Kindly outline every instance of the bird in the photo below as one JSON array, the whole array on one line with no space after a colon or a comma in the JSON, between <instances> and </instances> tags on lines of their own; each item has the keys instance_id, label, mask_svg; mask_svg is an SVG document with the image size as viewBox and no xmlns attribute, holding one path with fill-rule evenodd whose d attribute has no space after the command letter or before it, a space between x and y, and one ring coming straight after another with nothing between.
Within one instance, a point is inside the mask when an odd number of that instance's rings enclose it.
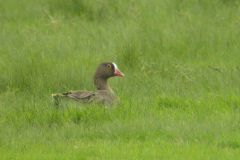
<instances>
[{"instance_id":1,"label":"bird","mask_svg":"<svg viewBox=\"0 0 240 160\"><path fill-rule=\"evenodd\" d=\"M108 84L107 82L109 78L116 76L124 77L124 74L120 71L115 63L111 62L103 62L98 65L98 66L94 75L94 81L95 87L98 89L95 91L87 91L83 90L71 91L64 93L51 94L58 107L59 103L59 98L64 97L70 98L79 101L83 103L94 104L100 104L107 105L111 106L118 103L120 101Z\"/></svg>"}]
</instances>

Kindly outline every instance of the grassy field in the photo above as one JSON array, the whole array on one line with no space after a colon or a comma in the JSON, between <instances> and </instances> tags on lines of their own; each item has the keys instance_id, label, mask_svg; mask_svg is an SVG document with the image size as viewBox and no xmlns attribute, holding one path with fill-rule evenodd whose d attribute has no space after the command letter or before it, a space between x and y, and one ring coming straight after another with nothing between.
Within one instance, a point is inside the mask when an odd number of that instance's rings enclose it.
<instances>
[{"instance_id":1,"label":"grassy field","mask_svg":"<svg viewBox=\"0 0 240 160\"><path fill-rule=\"evenodd\" d=\"M121 0L48 0L8 0L0 3L0 159L175 159L239 159L240 155L240 17L240 2L236 0L141 0L137 1ZM51 94L81 89L94 90L93 75L98 64L103 61L111 61L116 63L121 71L125 74L124 78L116 77L109 80L110 86L121 100L121 104L116 107L106 109L101 106L86 106L70 102L65 106L57 109L52 100Z\"/></svg>"}]
</instances>

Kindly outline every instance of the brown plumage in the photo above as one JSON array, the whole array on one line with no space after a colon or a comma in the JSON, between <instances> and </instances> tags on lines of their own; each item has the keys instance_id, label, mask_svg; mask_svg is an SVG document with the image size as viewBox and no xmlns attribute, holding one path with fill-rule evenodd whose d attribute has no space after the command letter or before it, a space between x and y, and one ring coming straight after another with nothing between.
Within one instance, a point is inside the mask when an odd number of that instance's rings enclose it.
<instances>
[{"instance_id":1,"label":"brown plumage","mask_svg":"<svg viewBox=\"0 0 240 160\"><path fill-rule=\"evenodd\" d=\"M61 94L52 94L52 95L57 105L59 102L59 98L64 97L68 97L84 103L100 103L110 105L112 105L118 102L119 100L110 87L107 82L108 78L116 76L124 76L124 74L118 69L116 64L111 62L102 62L98 66L94 75L94 83L97 89L97 91L87 91L81 90L75 91L71 91Z\"/></svg>"}]
</instances>

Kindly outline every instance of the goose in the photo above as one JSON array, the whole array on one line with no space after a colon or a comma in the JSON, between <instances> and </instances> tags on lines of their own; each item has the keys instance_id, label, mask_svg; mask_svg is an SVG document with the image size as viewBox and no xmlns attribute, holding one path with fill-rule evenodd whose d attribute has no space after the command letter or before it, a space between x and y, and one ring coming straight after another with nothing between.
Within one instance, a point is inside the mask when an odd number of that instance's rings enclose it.
<instances>
[{"instance_id":1,"label":"goose","mask_svg":"<svg viewBox=\"0 0 240 160\"><path fill-rule=\"evenodd\" d=\"M61 93L53 94L52 95L52 96L57 105L59 104L59 98L62 97L66 97L85 103L96 104L100 103L106 105L113 105L119 102L119 98L115 95L113 91L110 87L107 82L109 77L110 78L115 76L119 76L124 77L124 74L120 71L115 63L111 62L103 62L98 65L98 66L94 75L94 83L97 89L96 91L89 91L81 90L73 91L69 91L65 93L59 94Z\"/></svg>"}]
</instances>

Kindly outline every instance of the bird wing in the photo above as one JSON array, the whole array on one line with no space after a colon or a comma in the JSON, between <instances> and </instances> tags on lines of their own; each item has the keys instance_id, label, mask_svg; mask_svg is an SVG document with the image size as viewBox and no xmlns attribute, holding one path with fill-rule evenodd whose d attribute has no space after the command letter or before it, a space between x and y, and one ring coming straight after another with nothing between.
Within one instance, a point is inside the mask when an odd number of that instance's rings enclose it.
<instances>
[{"instance_id":1,"label":"bird wing","mask_svg":"<svg viewBox=\"0 0 240 160\"><path fill-rule=\"evenodd\" d=\"M86 103L90 103L92 102L92 98L90 97L94 96L94 93L90 91L79 90L77 91L71 91L61 94L64 96L70 97L83 102Z\"/></svg>"},{"instance_id":2,"label":"bird wing","mask_svg":"<svg viewBox=\"0 0 240 160\"><path fill-rule=\"evenodd\" d=\"M112 105L117 101L119 100L117 96L115 96L115 94L106 90L90 91L79 90L77 91L71 91L61 94L53 94L52 96L58 105L58 97L69 97L74 99L78 101L80 101L84 103L99 103Z\"/></svg>"}]
</instances>

